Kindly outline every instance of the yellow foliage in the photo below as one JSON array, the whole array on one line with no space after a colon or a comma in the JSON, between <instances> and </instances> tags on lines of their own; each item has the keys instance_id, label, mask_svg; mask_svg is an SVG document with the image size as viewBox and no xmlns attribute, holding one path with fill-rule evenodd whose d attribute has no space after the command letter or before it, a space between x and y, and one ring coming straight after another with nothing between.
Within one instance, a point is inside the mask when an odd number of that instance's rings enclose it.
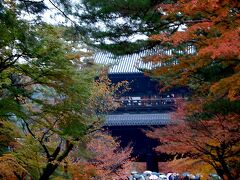
<instances>
[{"instance_id":1,"label":"yellow foliage","mask_svg":"<svg viewBox=\"0 0 240 180\"><path fill-rule=\"evenodd\" d=\"M180 173L187 172L191 173L192 174L201 174L201 178L203 179L207 179L208 175L209 174L215 172L215 170L208 164L199 159L182 158L180 159L175 159L169 162L166 162L160 163L160 169L162 165L163 168L164 166L164 171L166 168L166 170Z\"/></svg>"},{"instance_id":2,"label":"yellow foliage","mask_svg":"<svg viewBox=\"0 0 240 180\"><path fill-rule=\"evenodd\" d=\"M27 177L28 175L27 171L20 165L14 157L14 156L10 154L6 154L1 157L0 158L0 177L5 180L16 180L20 179L17 177L21 177L23 179Z\"/></svg>"},{"instance_id":3,"label":"yellow foliage","mask_svg":"<svg viewBox=\"0 0 240 180\"><path fill-rule=\"evenodd\" d=\"M240 73L236 73L229 77L222 79L218 82L212 85L210 89L210 91L214 94L220 95L221 96L225 96L223 95L228 94L229 99L234 100L239 98L240 96Z\"/></svg>"}]
</instances>

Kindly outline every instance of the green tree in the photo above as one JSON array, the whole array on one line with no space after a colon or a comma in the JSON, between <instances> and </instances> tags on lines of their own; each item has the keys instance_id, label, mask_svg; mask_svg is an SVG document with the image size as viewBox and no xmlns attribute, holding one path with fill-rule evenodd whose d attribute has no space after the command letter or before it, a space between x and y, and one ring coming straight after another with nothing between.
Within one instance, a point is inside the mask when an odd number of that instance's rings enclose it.
<instances>
[{"instance_id":1,"label":"green tree","mask_svg":"<svg viewBox=\"0 0 240 180\"><path fill-rule=\"evenodd\" d=\"M9 147L11 147L15 146L17 142L15 142L17 141L13 138L19 136L19 134L18 130L14 129L16 128L13 122L6 121L2 120L0 120L0 155L1 155L9 151Z\"/></svg>"},{"instance_id":2,"label":"green tree","mask_svg":"<svg viewBox=\"0 0 240 180\"><path fill-rule=\"evenodd\" d=\"M160 17L164 14L160 9L156 8L158 4L163 2L165 3L170 1L168 0L128 0L124 1L120 0L104 0L100 1L92 0L84 0L81 5L77 6L75 11L80 13L75 14L79 28L79 33L83 35L87 43L95 47L112 52L117 55L136 52L137 51L152 47L156 45L153 41L151 41L144 39L138 39L137 41L131 40L138 36L142 36L143 34L145 38L150 35L159 33L160 31L167 30L172 26L170 23L172 21L166 20L162 21ZM174 31L173 27L170 31Z\"/></svg>"},{"instance_id":3,"label":"green tree","mask_svg":"<svg viewBox=\"0 0 240 180\"><path fill-rule=\"evenodd\" d=\"M12 147L17 161L22 167L25 170L35 179L47 179L54 173L58 166L62 163L74 146L74 143L83 139L85 135L95 127L96 121L100 121L89 110L91 96L93 92L94 79L97 71L93 66L89 66L84 62L79 59L83 53L79 52L79 48L72 43L71 35L66 37L65 27L61 26L56 27L47 24L40 20L43 10L47 8L43 1L23 1L6 1L0 4L0 29L1 33L0 42L0 106L1 126L6 131L1 131L1 150L8 146ZM35 14L34 21L26 21L20 14L26 12L30 15ZM12 126L20 130L19 134L14 133ZM17 146L12 146L10 142L15 142ZM66 6L65 1L61 1L62 5ZM10 139L5 138L11 135ZM14 170L10 168L9 171Z\"/></svg>"}]
</instances>

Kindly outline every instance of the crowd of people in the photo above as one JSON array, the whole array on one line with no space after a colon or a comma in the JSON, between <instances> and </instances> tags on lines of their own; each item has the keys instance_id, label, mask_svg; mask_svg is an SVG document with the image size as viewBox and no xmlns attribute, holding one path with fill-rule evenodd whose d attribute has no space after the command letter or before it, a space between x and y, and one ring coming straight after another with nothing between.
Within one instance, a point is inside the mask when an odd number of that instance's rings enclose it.
<instances>
[{"instance_id":1,"label":"crowd of people","mask_svg":"<svg viewBox=\"0 0 240 180\"><path fill-rule=\"evenodd\" d=\"M133 97L129 96L125 97L121 97L118 101L120 101L122 105L126 107L127 106L154 106L166 104L174 104L175 102L174 98L175 100L174 94L170 94L172 95L160 96L145 96Z\"/></svg>"},{"instance_id":2,"label":"crowd of people","mask_svg":"<svg viewBox=\"0 0 240 180\"><path fill-rule=\"evenodd\" d=\"M191 174L187 172L181 174L177 173L170 172L168 173L160 173L149 171L144 171L143 173L139 173L136 171L132 171L130 177L129 175L128 180L199 180L201 179L201 175L199 174ZM214 174L209 174L207 180L221 180L221 179L218 175Z\"/></svg>"}]
</instances>

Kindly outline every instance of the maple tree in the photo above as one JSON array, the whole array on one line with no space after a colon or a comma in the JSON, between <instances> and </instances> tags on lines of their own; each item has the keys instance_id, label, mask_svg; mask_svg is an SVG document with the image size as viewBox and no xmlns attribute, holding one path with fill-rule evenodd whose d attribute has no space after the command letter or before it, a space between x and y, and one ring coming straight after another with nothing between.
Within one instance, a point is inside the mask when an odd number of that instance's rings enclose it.
<instances>
[{"instance_id":1,"label":"maple tree","mask_svg":"<svg viewBox=\"0 0 240 180\"><path fill-rule=\"evenodd\" d=\"M93 177L96 179L121 179L128 176L130 172L129 172L131 165L132 160L131 157L132 148L128 147L124 148L125 149L121 148L119 141L111 136L105 132L97 132L92 135L90 140L87 144L87 149L90 153L90 157L86 158L86 160L82 159L77 159L77 156L73 155L71 159L70 157L71 164L69 169L75 178L84 178L82 177L89 178ZM77 147L75 151L76 152L80 150Z\"/></svg>"},{"instance_id":2,"label":"maple tree","mask_svg":"<svg viewBox=\"0 0 240 180\"><path fill-rule=\"evenodd\" d=\"M151 132L147 132L149 137L160 139L159 140L161 144L156 149L157 151L175 155L177 154L180 155L182 154L188 157L195 159L195 158L200 159L209 164L210 164L223 179L235 179L239 178L239 164L240 138L239 125L240 127L239 118L239 112L228 113L226 114L221 113L230 103L223 107L223 103L218 103L218 107L215 106L214 108L218 108L215 112L209 109L204 109L204 112L189 113L189 109L187 105L184 107L189 116L186 115L186 113L182 113L181 120L173 121L173 125L170 125L161 129L157 129ZM178 119L179 119L181 114L177 113ZM192 102L188 104L192 107ZM238 107L239 105L235 107L234 108Z\"/></svg>"},{"instance_id":3,"label":"maple tree","mask_svg":"<svg viewBox=\"0 0 240 180\"><path fill-rule=\"evenodd\" d=\"M240 38L239 33L239 5L238 1L227 1L214 1L210 2L206 1L179 1L175 4L159 4L159 8L160 6L167 14L162 18L167 19L172 18L176 22L176 26L185 25L186 27L184 31L177 31L171 34L163 32L150 37L152 40L157 41L164 46L164 44L170 44L170 48L183 51L179 53L177 63L173 64L172 61L172 57L176 57L176 52L170 56L150 58L147 60L165 63L165 67L155 69L151 73L155 74L158 76L169 77L164 80L173 85L180 84L185 84L204 95L211 93L219 97L227 96L231 99L237 99L239 96L239 53L240 48L239 43ZM197 53L185 55L184 51L188 45L194 45Z\"/></svg>"},{"instance_id":4,"label":"maple tree","mask_svg":"<svg viewBox=\"0 0 240 180\"><path fill-rule=\"evenodd\" d=\"M195 175L200 175L201 177L201 179L207 179L208 175L214 172L214 168L200 159L183 158L179 158L175 157L173 160L165 162L159 162L160 172L168 173L169 172L188 172Z\"/></svg>"},{"instance_id":5,"label":"maple tree","mask_svg":"<svg viewBox=\"0 0 240 180\"><path fill-rule=\"evenodd\" d=\"M21 163L30 172L33 177L43 179L48 179L68 155L74 146L74 142L85 136L94 125L90 127L97 119L90 113L86 114L94 82L95 73L94 68L90 68L86 66L75 57L71 58L64 55L74 54L71 47L61 39L55 38L61 35L62 30L49 25L39 25L35 27L31 27L31 43L30 41L31 48L26 49L27 52L19 52L27 62L15 62L10 66L2 70L1 75L3 79L1 89L2 94L1 99L1 104L8 104L1 107L1 116L3 121L15 122L15 126L22 132L16 137L20 143L19 147L13 148L15 155ZM28 154L37 151L36 157L41 165L34 164L34 159L28 160ZM81 66L81 70L77 69ZM40 157L44 155L44 159Z\"/></svg>"},{"instance_id":6,"label":"maple tree","mask_svg":"<svg viewBox=\"0 0 240 180\"><path fill-rule=\"evenodd\" d=\"M14 123L2 120L0 120L0 151L0 155L1 155L7 152L9 147L14 147L17 143L16 139L13 138L16 137L19 135L19 131L14 128L16 128L14 124Z\"/></svg>"},{"instance_id":7,"label":"maple tree","mask_svg":"<svg viewBox=\"0 0 240 180\"><path fill-rule=\"evenodd\" d=\"M30 177L26 169L24 169L24 167L20 165L14 156L10 154L4 154L4 155L0 157L0 175L1 179L10 180L15 180L22 179Z\"/></svg>"},{"instance_id":8,"label":"maple tree","mask_svg":"<svg viewBox=\"0 0 240 180\"><path fill-rule=\"evenodd\" d=\"M163 129L150 132L148 136L158 138L162 144L156 150L176 154L184 154L192 158L199 158L213 166L217 173L224 179L235 179L239 178L239 153L240 147L239 140L239 97L240 89L239 58L240 47L239 42L240 38L239 19L240 13L239 9L240 5L238 1L202 1L198 0L188 1L181 0L173 4L159 4L158 7L163 9L166 13L163 19L171 19L176 26L184 25L186 30L178 31L173 33L163 32L151 36L152 41L158 41L163 47L167 45L173 52L171 56L163 55L157 55L145 58L145 61L151 61L162 64L162 67L157 67L148 73L159 78L166 86L187 85L191 90L192 96L186 104L179 108L177 121ZM190 54L184 53L189 45L195 46L195 54Z\"/></svg>"},{"instance_id":9,"label":"maple tree","mask_svg":"<svg viewBox=\"0 0 240 180\"><path fill-rule=\"evenodd\" d=\"M90 101L91 111L99 116L104 115L110 111L114 110L120 106L119 102L114 101L120 97L124 92L129 91L129 82L127 81L121 81L115 84L108 78L108 67L103 66L105 67L102 67L97 78L96 79L94 83L93 89L93 93L91 96Z\"/></svg>"}]
</instances>

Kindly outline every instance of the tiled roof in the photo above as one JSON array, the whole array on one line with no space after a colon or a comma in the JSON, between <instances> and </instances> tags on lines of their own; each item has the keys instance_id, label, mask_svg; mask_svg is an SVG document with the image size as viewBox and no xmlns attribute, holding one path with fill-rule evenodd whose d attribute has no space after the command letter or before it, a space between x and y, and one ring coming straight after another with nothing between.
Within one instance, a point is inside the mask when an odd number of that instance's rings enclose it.
<instances>
[{"instance_id":1,"label":"tiled roof","mask_svg":"<svg viewBox=\"0 0 240 180\"><path fill-rule=\"evenodd\" d=\"M138 69L150 69L156 66L160 66L162 64L153 64L152 62L146 63L142 62L141 59L142 58L146 56L160 54L168 55L172 55L173 51L171 49L167 50L164 50L159 47L155 47L154 49L148 50L142 51L142 52L129 55L120 56L116 57L110 53L104 52L99 52L95 54L94 55L94 59L95 63L100 64L106 65L110 65L109 74L130 73L140 73L142 72ZM195 53L195 49L193 46L189 46L186 50L186 53L191 54Z\"/></svg>"},{"instance_id":2,"label":"tiled roof","mask_svg":"<svg viewBox=\"0 0 240 180\"><path fill-rule=\"evenodd\" d=\"M127 55L123 56L115 57L111 54L103 52L98 52L100 53L96 53L94 57L96 63L99 64L110 65L109 73L111 74L120 73L138 73L142 72L137 68L137 65L142 62L140 62L141 56L140 54ZM150 63L146 64L145 63L145 68L150 68Z\"/></svg>"},{"instance_id":3,"label":"tiled roof","mask_svg":"<svg viewBox=\"0 0 240 180\"><path fill-rule=\"evenodd\" d=\"M166 125L170 123L170 114L168 113L160 113L158 114L130 114L112 115L107 115L106 121L104 125L105 126L145 126L162 125Z\"/></svg>"}]
</instances>

